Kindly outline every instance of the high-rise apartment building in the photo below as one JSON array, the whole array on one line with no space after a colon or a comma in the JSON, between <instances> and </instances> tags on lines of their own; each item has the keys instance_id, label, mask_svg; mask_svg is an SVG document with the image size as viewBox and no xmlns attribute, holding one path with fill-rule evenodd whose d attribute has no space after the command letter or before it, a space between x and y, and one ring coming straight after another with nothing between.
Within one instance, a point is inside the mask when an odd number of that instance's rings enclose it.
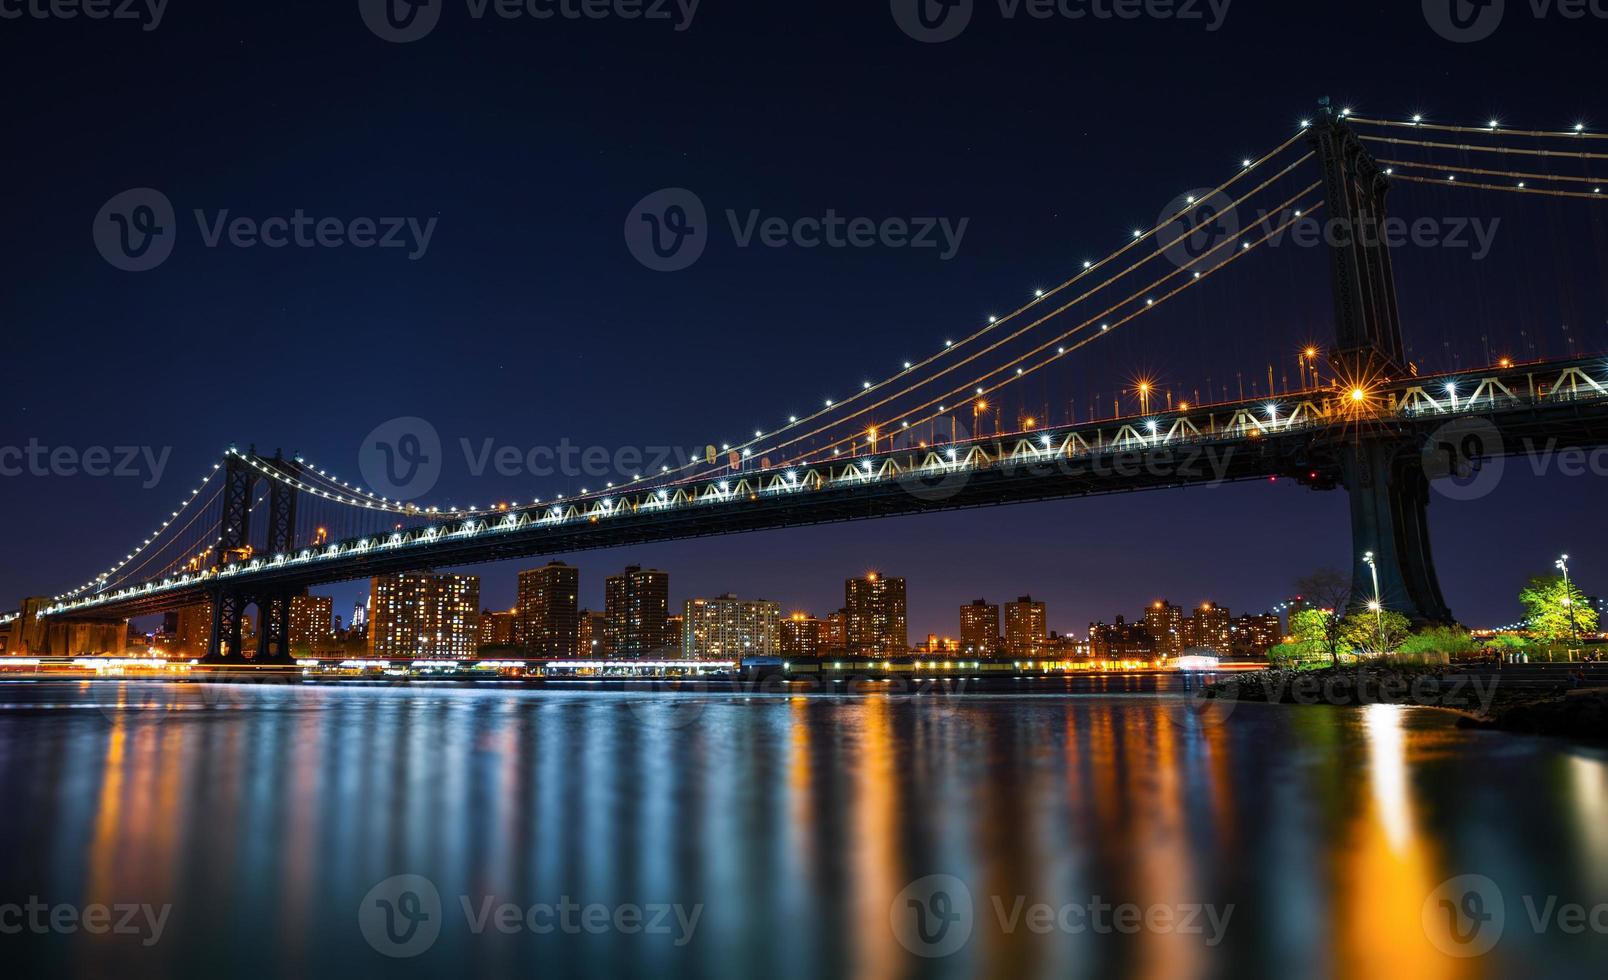
<instances>
[{"instance_id":1,"label":"high-rise apartment building","mask_svg":"<svg viewBox=\"0 0 1608 980\"><path fill-rule=\"evenodd\" d=\"M1000 606L978 599L960 609L960 651L967 656L988 658L997 655L1002 643Z\"/></svg>"},{"instance_id":2,"label":"high-rise apartment building","mask_svg":"<svg viewBox=\"0 0 1608 980\"><path fill-rule=\"evenodd\" d=\"M1171 657L1181 653L1185 645L1185 620L1182 609L1163 600L1155 603L1145 611L1144 626L1151 636L1156 656Z\"/></svg>"},{"instance_id":3,"label":"high-rise apartment building","mask_svg":"<svg viewBox=\"0 0 1608 980\"><path fill-rule=\"evenodd\" d=\"M858 656L891 657L905 655L909 650L906 604L906 579L870 573L866 577L847 580L845 586L846 635L847 653Z\"/></svg>"},{"instance_id":4,"label":"high-rise apartment building","mask_svg":"<svg viewBox=\"0 0 1608 980\"><path fill-rule=\"evenodd\" d=\"M784 657L791 659L815 659L821 655L821 621L802 613L796 613L780 621L778 633L779 652Z\"/></svg>"},{"instance_id":5,"label":"high-rise apartment building","mask_svg":"<svg viewBox=\"0 0 1608 980\"><path fill-rule=\"evenodd\" d=\"M478 647L482 650L496 648L511 648L515 646L514 640L518 613L517 609L510 611L494 611L483 610L480 617L480 627L478 641Z\"/></svg>"},{"instance_id":6,"label":"high-rise apartment building","mask_svg":"<svg viewBox=\"0 0 1608 980\"><path fill-rule=\"evenodd\" d=\"M682 650L688 659L722 659L739 660L745 657L771 657L777 655L779 605L772 601L739 599L734 595L728 594L717 598L687 600L682 617Z\"/></svg>"},{"instance_id":7,"label":"high-rise apartment building","mask_svg":"<svg viewBox=\"0 0 1608 980\"><path fill-rule=\"evenodd\" d=\"M371 584L369 646L370 655L382 659L472 659L476 652L479 634L479 581L478 577L428 572L412 572L374 578Z\"/></svg>"},{"instance_id":8,"label":"high-rise apartment building","mask_svg":"<svg viewBox=\"0 0 1608 980\"><path fill-rule=\"evenodd\" d=\"M311 654L322 648L328 648L334 641L333 622L333 598L326 596L301 595L292 597L289 612L289 640L290 652L294 655Z\"/></svg>"},{"instance_id":9,"label":"high-rise apartment building","mask_svg":"<svg viewBox=\"0 0 1608 980\"><path fill-rule=\"evenodd\" d=\"M581 652L578 600L579 570L559 560L541 567L520 572L518 579L518 600L513 642L529 654L540 657L573 658Z\"/></svg>"},{"instance_id":10,"label":"high-rise apartment building","mask_svg":"<svg viewBox=\"0 0 1608 980\"><path fill-rule=\"evenodd\" d=\"M668 631L669 607L668 573L656 570L645 570L638 566L630 566L620 574L608 577L605 590L605 611L607 615L610 645L614 656L632 658L664 652L675 644Z\"/></svg>"},{"instance_id":11,"label":"high-rise apartment building","mask_svg":"<svg viewBox=\"0 0 1608 980\"><path fill-rule=\"evenodd\" d=\"M1231 649L1233 636L1232 619L1229 610L1211 603L1206 603L1196 610L1188 625L1186 640L1186 647L1209 649L1221 654L1228 654Z\"/></svg>"},{"instance_id":12,"label":"high-rise apartment building","mask_svg":"<svg viewBox=\"0 0 1608 980\"><path fill-rule=\"evenodd\" d=\"M1046 607L1043 602L1033 600L1030 596L1023 596L1004 606L1005 649L1007 656L1024 659L1037 659L1045 655L1048 637Z\"/></svg>"}]
</instances>

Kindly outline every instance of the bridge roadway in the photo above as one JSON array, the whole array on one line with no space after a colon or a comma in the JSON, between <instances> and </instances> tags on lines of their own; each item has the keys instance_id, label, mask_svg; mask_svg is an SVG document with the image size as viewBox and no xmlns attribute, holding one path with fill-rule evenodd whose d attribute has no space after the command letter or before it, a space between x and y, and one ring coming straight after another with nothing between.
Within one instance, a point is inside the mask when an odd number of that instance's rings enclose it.
<instances>
[{"instance_id":1,"label":"bridge roadway","mask_svg":"<svg viewBox=\"0 0 1608 980\"><path fill-rule=\"evenodd\" d=\"M126 618L198 603L221 591L247 595L308 587L397 572L562 554L624 545L1141 490L1287 478L1317 489L1337 489L1344 481L1346 456L1364 445L1389 444L1405 455L1423 458L1431 478L1499 456L1608 445L1608 358L1592 357L1411 378L1360 389L1333 388L924 447L914 445L787 468L755 468L664 487L629 489L481 518L384 533L241 562L195 574L141 583L45 609L43 615L103 619Z\"/></svg>"}]
</instances>

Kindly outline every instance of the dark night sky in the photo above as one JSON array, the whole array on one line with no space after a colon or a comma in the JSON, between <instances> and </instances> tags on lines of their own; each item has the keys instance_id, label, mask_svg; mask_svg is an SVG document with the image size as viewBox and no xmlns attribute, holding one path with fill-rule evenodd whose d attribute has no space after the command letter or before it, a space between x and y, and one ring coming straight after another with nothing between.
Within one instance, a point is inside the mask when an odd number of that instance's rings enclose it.
<instances>
[{"instance_id":1,"label":"dark night sky","mask_svg":"<svg viewBox=\"0 0 1608 980\"><path fill-rule=\"evenodd\" d=\"M0 571L0 605L76 585L121 555L230 443L299 452L355 476L360 440L399 415L428 418L450 447L436 498L462 504L573 491L587 481L474 478L457 445L692 445L739 438L887 372L1113 249L1182 190L1220 182L1242 158L1279 145L1325 93L1374 115L1558 129L1582 119L1603 128L1601 59L1608 23L1537 18L1516 2L1492 39L1460 46L1440 39L1410 0L1235 0L1216 32L1194 22L1007 19L987 0L959 40L929 46L901 34L884 0L828 3L706 0L685 32L663 22L471 19L465 0L450 1L434 34L412 45L385 43L365 28L356 0L171 1L156 31L120 21L0 20L0 77L4 86L3 445L172 447L165 480L0 477L8 530ZM1049 602L1051 628L1074 632L1160 597L1259 611L1280 600L1301 573L1351 562L1345 498L1280 483L1137 495L742 536L582 555L583 603L601 605L602 577L631 561L671 571L673 600L730 590L825 614L842 604L842 578L874 567L910 579L912 635L955 631L958 604L1030 593ZM1485 353L1608 351L1605 220L1593 202L1518 201L1407 187L1395 199L1399 213L1503 217L1503 234L1484 263L1441 252L1398 259L1404 317L1416 359L1432 370L1481 364ZM1103 397L1143 372L1184 393L1234 374L1292 373L1295 349L1332 330L1322 255L1287 251L1025 385L1008 410ZM1567 549L1587 591L1608 592L1600 478L1531 477L1517 464L1489 498L1432 506L1436 550L1451 607L1474 625L1510 622L1521 582ZM663 187L690 187L717 213L970 218L958 255L946 262L929 250L738 249L717 215L707 255L687 272L653 273L631 258L621 228L637 200ZM439 224L418 262L394 250L205 248L192 210L265 218L300 210L315 216L410 216ZM162 189L180 214L174 255L153 272L130 275L101 260L91 223L109 197L136 186ZM510 605L516 566L485 566L486 605ZM343 615L360 588L334 589Z\"/></svg>"}]
</instances>

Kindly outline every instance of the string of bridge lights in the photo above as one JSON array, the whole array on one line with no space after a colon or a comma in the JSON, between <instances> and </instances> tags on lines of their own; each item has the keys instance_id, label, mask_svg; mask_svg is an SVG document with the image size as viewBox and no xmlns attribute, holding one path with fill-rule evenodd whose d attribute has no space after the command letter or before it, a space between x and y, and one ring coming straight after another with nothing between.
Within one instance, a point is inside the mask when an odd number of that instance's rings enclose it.
<instances>
[{"instance_id":1,"label":"string of bridge lights","mask_svg":"<svg viewBox=\"0 0 1608 980\"><path fill-rule=\"evenodd\" d=\"M198 486L183 498L167 520L163 521L143 542L128 553L124 559L118 562L102 573L76 588L54 597L54 602L74 598L106 581L119 572L143 552L166 531L185 509L190 506L221 468L222 464L215 463L200 482Z\"/></svg>"},{"instance_id":2,"label":"string of bridge lights","mask_svg":"<svg viewBox=\"0 0 1608 980\"><path fill-rule=\"evenodd\" d=\"M1236 233L1195 259L1151 283L1093 317L1030 350L964 386L955 388L909 409L892 419L888 424L903 423L903 428L928 422L948 414L947 399L964 392L974 384L1014 368L1016 373L989 387L980 385L960 400L965 403L974 397L983 398L1047 366L1122 327L1219 271L1311 213L1321 209L1321 204L1296 209L1287 221L1254 242L1245 241L1225 259L1205 272L1195 271L1179 286L1159 297L1146 294L1172 279L1191 271L1193 266L1211 261L1216 253L1233 245L1275 216L1290 213L1287 209L1303 196L1322 186L1319 180L1278 206L1262 218ZM1097 323L1101 329L1069 346L1059 346L1054 354L1037 364L1024 369L1016 366L1086 330L1092 330ZM830 450L837 456L837 447L855 445L861 437L857 434L780 463L784 466L808 461L815 452ZM1130 303L1138 302L1143 297L1143 304L1124 317L1115 321L1104 319ZM907 418L935 404L938 412L913 420ZM1047 320L1058 314L1051 314L1043 319Z\"/></svg>"},{"instance_id":3,"label":"string of bridge lights","mask_svg":"<svg viewBox=\"0 0 1608 980\"><path fill-rule=\"evenodd\" d=\"M1048 290L1036 289L1031 300L1003 316L989 315L986 325L958 341L947 340L937 352L919 361L904 361L901 370L877 382L863 381L859 391L840 402L830 398L824 400L823 408L805 416L789 415L786 424L768 434L761 430L756 430L754 439L737 445L746 458L752 455L753 447L768 438L778 436L847 407L860 399L907 378L911 372L919 370L972 343L1037 306L1045 300L1058 294L1106 267L1131 250L1140 246L1179 219L1196 211L1205 200L1209 199L1209 195L1199 199L1189 197L1187 206L1166 221L1146 231L1136 228L1126 244L1102 259L1083 261L1081 270L1060 284ZM478 516L506 510L506 505L483 510L477 507L441 509L397 502L341 481L326 470L309 463L300 456L296 461L310 468L305 472L316 473L317 477L336 489L332 492L313 484L311 476L307 481L291 477L275 468L264 465L253 456L247 456L231 446L229 453L244 459L257 471L296 489L344 505L359 506L388 513L430 517L445 516ZM182 500L177 510L123 559L98 576L76 588L55 597L56 601L75 598L117 574L143 553L168 530L179 516L199 495L221 468L221 464L214 464L201 483ZM1303 120L1298 133L1258 159L1246 158L1241 161L1241 169L1211 193L1219 193L1228 189L1250 172L1271 160L1298 141L1310 126L1310 121ZM664 467L654 480L699 467L700 462L695 461L676 468ZM1139 266L1141 261L1087 293L1083 298L1108 285ZM783 448L825 430L818 429L811 433L777 445L776 449ZM1582 123L1576 134L1595 138L1603 138L1595 134L1586 134ZM722 443L722 452L732 452L731 443ZM1343 118L1352 118L1348 108L1340 113ZM1074 304L1068 304L1050 316L1057 315ZM532 506L541 505L539 496L532 501ZM1145 310L1155 305L1154 300L1147 302ZM643 478L636 474L631 482L638 482ZM1045 317L1036 322L1034 327L1050 318ZM960 363L970 363L977 354ZM581 498L585 498L589 493L583 488ZM1111 327L1106 324L1101 333L1108 331ZM1376 122L1357 118L1356 122ZM1121 322L1126 324L1136 313ZM1201 279L1201 273L1196 272L1195 279ZM997 370L983 377L993 376ZM560 493L556 499L565 499ZM607 489L614 488L611 482ZM905 391L914 390L907 386Z\"/></svg>"},{"instance_id":4,"label":"string of bridge lights","mask_svg":"<svg viewBox=\"0 0 1608 980\"><path fill-rule=\"evenodd\" d=\"M1164 253L1160 251L1154 251L1059 308L933 375L916 381L876 402L847 415L840 415L830 423L796 435L785 441L772 444L764 449L762 453L775 452L822 433L845 421L859 417L972 362L1003 345L1050 320L1123 278ZM1106 265L1138 245L1155 236L1181 218L1193 212L1212 195L1230 187L1251 170L1264 164L1298 140L1298 135L1259 159L1242 161L1243 169L1216 190L1199 199L1189 197L1185 208L1149 231L1135 230L1133 241L1104 260L1099 265ZM964 343L980 338L983 334L1024 312L1040 305L1042 301L1063 291L1085 277L1078 275L1050 291L1043 292L1032 302L1003 319L991 318L990 325L967 339ZM1314 155L1310 151L1261 184L1230 204L1230 207L1237 207L1291 172ZM900 375L879 384L869 386L860 395L875 391L897 380L903 380ZM960 391L997 372L989 372L955 390ZM1153 288L1157 283L1164 282L1180 270L1176 270L1146 288ZM828 413L823 411L797 424L802 425ZM738 447L745 450L745 458L752 455L752 443L747 447ZM797 426L791 425L771 435L780 435ZM837 407L846 409L854 399L849 399ZM924 364L937 360L936 355ZM841 444L842 440L829 446ZM1191 229L1198 230L1202 225Z\"/></svg>"},{"instance_id":5,"label":"string of bridge lights","mask_svg":"<svg viewBox=\"0 0 1608 980\"><path fill-rule=\"evenodd\" d=\"M213 502L217 500L223 492L221 485L183 526L174 530L175 537L162 547L153 551L142 561L120 577L119 582L133 577L158 557L174 542L178 540L177 536L183 534L199 520L206 515ZM170 563L162 571L168 570L178 564L182 564L184 560L181 555L176 561ZM216 527L218 523L216 519L213 526Z\"/></svg>"},{"instance_id":6,"label":"string of bridge lights","mask_svg":"<svg viewBox=\"0 0 1608 980\"><path fill-rule=\"evenodd\" d=\"M1416 114L1407 120L1376 119L1351 115L1350 110L1343 110L1342 115L1348 122L1397 128L1407 128L1433 131L1490 135L1494 134L1546 138L1563 138L1587 140L1608 140L1608 134L1590 132L1585 121L1578 121L1565 131L1529 130L1503 127L1499 119L1490 119L1482 126L1462 126L1429 122L1422 114Z\"/></svg>"},{"instance_id":7,"label":"string of bridge lights","mask_svg":"<svg viewBox=\"0 0 1608 980\"><path fill-rule=\"evenodd\" d=\"M759 443L836 414L860 400L908 378L914 373L984 337L1049 299L1097 273L1183 217L1193 213L1214 194L1220 194L1300 140L1299 133L1261 157L1241 159L1239 170L1219 187L1199 198L1189 196L1186 206L1168 220L1148 230L1134 229L1131 240L1101 260L1083 260L1081 270L1051 289L1036 289L1030 301L1002 316L990 314L985 325L960 340L946 339L938 351L919 361L904 361L899 371L879 381L863 381L860 390L841 400L826 398L822 408L809 415L788 415L787 423L769 433L756 429L754 439L734 446L746 458L752 457ZM506 504L485 508L429 507L398 502L354 486L299 456L295 460L327 482L334 492L313 486L241 454L259 471L283 483L337 503L417 517L449 519L495 515L509 509ZM650 485L676 483L673 477L707 464L697 459L677 467L662 466L660 473L649 475ZM1120 279L1160 253L1155 252L1088 291L1080 300ZM1313 154L1308 154L1235 202L1236 206L1277 180ZM761 451L775 451L825 431L828 425ZM583 488L575 499L587 499L617 488L610 481L602 492L593 493ZM731 442L720 443L721 453L735 451ZM908 387L884 400L874 408L912 389ZM645 479L638 473L627 482L633 485ZM528 506L541 506L543 498L535 497ZM955 367L976 359L974 354ZM555 500L565 500L564 494L556 494ZM929 383L931 377L917 383Z\"/></svg>"}]
</instances>

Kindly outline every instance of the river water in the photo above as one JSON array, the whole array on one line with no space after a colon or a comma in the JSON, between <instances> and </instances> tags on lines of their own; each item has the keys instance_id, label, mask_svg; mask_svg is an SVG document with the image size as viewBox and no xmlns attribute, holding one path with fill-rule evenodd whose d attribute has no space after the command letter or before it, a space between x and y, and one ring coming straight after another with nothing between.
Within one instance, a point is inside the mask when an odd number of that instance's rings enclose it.
<instances>
[{"instance_id":1,"label":"river water","mask_svg":"<svg viewBox=\"0 0 1608 980\"><path fill-rule=\"evenodd\" d=\"M857 694L853 696L401 686L281 686L44 681L0 683L0 948L11 975L189 976L996 977L1416 977L1600 976L1608 945L1608 756L1562 742L1459 730L1450 715L1424 709L1238 705L1198 712L1181 693Z\"/></svg>"}]
</instances>

